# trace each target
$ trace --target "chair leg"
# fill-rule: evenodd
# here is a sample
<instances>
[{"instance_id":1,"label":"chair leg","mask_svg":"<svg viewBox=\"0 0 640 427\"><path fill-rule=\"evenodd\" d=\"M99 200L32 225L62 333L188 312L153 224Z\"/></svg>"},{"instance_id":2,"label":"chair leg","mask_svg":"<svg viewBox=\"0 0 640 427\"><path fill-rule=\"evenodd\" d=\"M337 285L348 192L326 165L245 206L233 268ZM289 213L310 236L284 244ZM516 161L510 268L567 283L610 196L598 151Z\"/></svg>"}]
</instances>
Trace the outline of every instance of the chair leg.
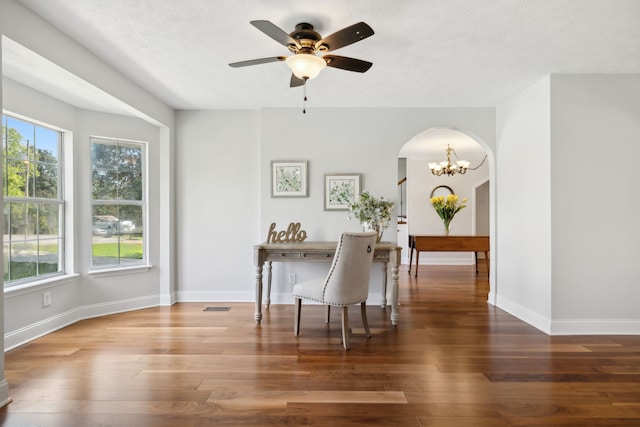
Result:
<instances>
[{"instance_id":1,"label":"chair leg","mask_svg":"<svg viewBox=\"0 0 640 427\"><path fill-rule=\"evenodd\" d=\"M366 302L362 302L364 303L361 303L361 308L362 320L365 331L366 337L370 339L371 335L367 319L366 310Z\"/></svg>"},{"instance_id":2,"label":"chair leg","mask_svg":"<svg viewBox=\"0 0 640 427\"><path fill-rule=\"evenodd\" d=\"M301 307L301 298L297 298L295 299L294 310L294 334L295 336L299 336L300 321Z\"/></svg>"},{"instance_id":3,"label":"chair leg","mask_svg":"<svg viewBox=\"0 0 640 427\"><path fill-rule=\"evenodd\" d=\"M326 305L326 323L330 323L330 305Z\"/></svg>"},{"instance_id":4,"label":"chair leg","mask_svg":"<svg viewBox=\"0 0 640 427\"><path fill-rule=\"evenodd\" d=\"M348 315L348 306L343 306L342 309L342 336L344 348L347 350L350 348L349 341Z\"/></svg>"}]
</instances>

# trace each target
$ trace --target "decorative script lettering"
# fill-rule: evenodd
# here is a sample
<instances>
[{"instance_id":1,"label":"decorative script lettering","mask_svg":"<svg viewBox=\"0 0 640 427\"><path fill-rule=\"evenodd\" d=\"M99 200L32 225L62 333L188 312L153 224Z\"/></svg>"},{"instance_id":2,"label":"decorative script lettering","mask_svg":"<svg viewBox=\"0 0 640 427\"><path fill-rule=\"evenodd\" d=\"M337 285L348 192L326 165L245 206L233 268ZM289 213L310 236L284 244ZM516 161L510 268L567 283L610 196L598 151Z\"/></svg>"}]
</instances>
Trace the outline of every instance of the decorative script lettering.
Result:
<instances>
[{"instance_id":1,"label":"decorative script lettering","mask_svg":"<svg viewBox=\"0 0 640 427\"><path fill-rule=\"evenodd\" d=\"M290 223L286 231L275 231L276 223L272 223L270 226L267 238L267 243L284 243L303 242L307 238L307 234L305 230L301 230L301 223Z\"/></svg>"}]
</instances>

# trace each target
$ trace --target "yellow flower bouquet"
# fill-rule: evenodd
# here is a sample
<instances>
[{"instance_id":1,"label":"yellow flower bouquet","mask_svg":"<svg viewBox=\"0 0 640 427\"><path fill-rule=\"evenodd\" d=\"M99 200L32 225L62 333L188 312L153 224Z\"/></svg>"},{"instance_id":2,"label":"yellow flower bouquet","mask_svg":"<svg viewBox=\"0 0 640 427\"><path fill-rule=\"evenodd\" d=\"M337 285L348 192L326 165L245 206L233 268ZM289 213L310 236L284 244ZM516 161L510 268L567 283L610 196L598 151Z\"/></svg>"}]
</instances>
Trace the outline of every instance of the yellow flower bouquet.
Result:
<instances>
[{"instance_id":1,"label":"yellow flower bouquet","mask_svg":"<svg viewBox=\"0 0 640 427\"><path fill-rule=\"evenodd\" d=\"M464 203L468 200L464 197L460 202L457 195L451 194L446 197L442 196L435 196L430 199L431 203L438 215L443 221L445 228L445 235L449 234L450 223L457 212L466 207Z\"/></svg>"}]
</instances>

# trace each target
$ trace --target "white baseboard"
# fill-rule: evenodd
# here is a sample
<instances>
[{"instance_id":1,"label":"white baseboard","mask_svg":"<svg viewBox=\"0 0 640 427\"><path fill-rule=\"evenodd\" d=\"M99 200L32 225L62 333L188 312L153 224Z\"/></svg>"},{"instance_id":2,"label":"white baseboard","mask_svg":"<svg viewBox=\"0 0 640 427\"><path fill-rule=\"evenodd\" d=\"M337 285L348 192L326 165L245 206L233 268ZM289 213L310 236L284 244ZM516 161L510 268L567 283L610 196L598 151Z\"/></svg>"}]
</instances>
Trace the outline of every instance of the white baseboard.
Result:
<instances>
[{"instance_id":1,"label":"white baseboard","mask_svg":"<svg viewBox=\"0 0 640 427\"><path fill-rule=\"evenodd\" d=\"M497 296L494 291L493 286L488 293L487 302L490 304L494 306L497 306Z\"/></svg>"},{"instance_id":2,"label":"white baseboard","mask_svg":"<svg viewBox=\"0 0 640 427\"><path fill-rule=\"evenodd\" d=\"M12 398L10 397L9 396L9 385L5 378L0 381L0 408L5 406L12 402Z\"/></svg>"},{"instance_id":3,"label":"white baseboard","mask_svg":"<svg viewBox=\"0 0 640 427\"><path fill-rule=\"evenodd\" d=\"M540 314L500 296L498 294L495 299L496 305L499 308L527 323L545 333L550 335L551 331L551 321L547 317L540 315Z\"/></svg>"},{"instance_id":4,"label":"white baseboard","mask_svg":"<svg viewBox=\"0 0 640 427\"><path fill-rule=\"evenodd\" d=\"M159 305L162 306L170 306L174 304L177 300L177 296L176 292L171 292L170 294L166 294L160 295L159 301Z\"/></svg>"},{"instance_id":5,"label":"white baseboard","mask_svg":"<svg viewBox=\"0 0 640 427\"><path fill-rule=\"evenodd\" d=\"M78 307L72 310L55 315L11 332L5 334L5 352L52 332L65 327L81 320L123 312L158 306L160 300L159 295L155 295L96 304Z\"/></svg>"},{"instance_id":6,"label":"white baseboard","mask_svg":"<svg viewBox=\"0 0 640 427\"><path fill-rule=\"evenodd\" d=\"M555 320L549 319L543 316L509 300L498 296L496 299L496 306L514 316L547 334L552 336L569 335L640 335L640 320L634 319L571 319Z\"/></svg>"},{"instance_id":7,"label":"white baseboard","mask_svg":"<svg viewBox=\"0 0 640 427\"><path fill-rule=\"evenodd\" d=\"M640 335L640 320L628 319L599 319L597 320L571 319L569 320L553 320L551 326L551 335Z\"/></svg>"}]
</instances>

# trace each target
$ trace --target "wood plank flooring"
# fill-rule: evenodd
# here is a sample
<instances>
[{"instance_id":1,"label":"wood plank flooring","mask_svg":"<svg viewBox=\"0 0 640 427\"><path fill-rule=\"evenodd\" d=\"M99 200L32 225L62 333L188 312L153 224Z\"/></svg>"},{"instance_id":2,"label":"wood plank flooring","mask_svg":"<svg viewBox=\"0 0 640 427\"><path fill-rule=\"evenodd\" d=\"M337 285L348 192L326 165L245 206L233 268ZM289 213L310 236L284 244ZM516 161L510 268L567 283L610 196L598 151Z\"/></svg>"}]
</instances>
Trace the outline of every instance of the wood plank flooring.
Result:
<instances>
[{"instance_id":1,"label":"wood plank flooring","mask_svg":"<svg viewBox=\"0 0 640 427\"><path fill-rule=\"evenodd\" d=\"M254 324L252 303L183 303L170 307L153 308L83 321L6 353L6 375L14 402L0 411L0 426L44 426L48 427L99 426L174 427L299 425L316 426L414 426L418 427L485 426L640 426L640 336L592 336L550 337L487 303L488 281L482 264L478 276L472 267L420 267L419 278L410 277L404 265L400 273L400 319L398 327L391 327L388 310L373 305L367 308L372 337L365 339L357 305L349 312L353 333L350 352L342 350L339 312L334 311L329 327L323 321L323 307L302 305L301 337L293 336L293 305L276 305L265 311L261 327ZM228 312L202 311L205 306L230 305Z\"/></svg>"}]
</instances>

